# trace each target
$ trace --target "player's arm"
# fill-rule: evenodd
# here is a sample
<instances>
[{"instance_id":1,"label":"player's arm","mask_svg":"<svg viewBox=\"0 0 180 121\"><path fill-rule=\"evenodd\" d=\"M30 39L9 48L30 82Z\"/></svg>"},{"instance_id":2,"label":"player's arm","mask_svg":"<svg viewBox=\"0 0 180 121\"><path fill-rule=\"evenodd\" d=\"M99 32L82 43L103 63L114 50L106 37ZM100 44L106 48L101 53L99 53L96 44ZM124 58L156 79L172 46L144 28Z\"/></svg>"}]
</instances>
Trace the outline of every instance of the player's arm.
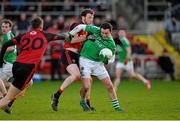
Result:
<instances>
[{"instance_id":1,"label":"player's arm","mask_svg":"<svg viewBox=\"0 0 180 121\"><path fill-rule=\"evenodd\" d=\"M5 43L4 44L2 47L0 54L0 66L1 68L4 62L3 58L6 51L8 47L15 45L14 40L13 38L12 40L10 40Z\"/></svg>"},{"instance_id":2,"label":"player's arm","mask_svg":"<svg viewBox=\"0 0 180 121\"><path fill-rule=\"evenodd\" d=\"M124 64L127 64L129 60L130 61L132 59L131 54L131 49L132 48L128 47L126 49L126 59L124 60Z\"/></svg>"},{"instance_id":3,"label":"player's arm","mask_svg":"<svg viewBox=\"0 0 180 121\"><path fill-rule=\"evenodd\" d=\"M83 24L81 24L77 26L76 27L68 33L72 36L73 36L82 30L84 30L85 32L86 28L87 25Z\"/></svg>"},{"instance_id":4,"label":"player's arm","mask_svg":"<svg viewBox=\"0 0 180 121\"><path fill-rule=\"evenodd\" d=\"M68 33L59 34L45 33L44 34L44 35L49 42L52 41L61 40L61 41L70 36L69 35Z\"/></svg>"},{"instance_id":5,"label":"player's arm","mask_svg":"<svg viewBox=\"0 0 180 121\"><path fill-rule=\"evenodd\" d=\"M75 34L74 37L73 36L70 42L71 43L76 43L81 42L86 40L86 35L80 35L80 36L77 34Z\"/></svg>"}]
</instances>

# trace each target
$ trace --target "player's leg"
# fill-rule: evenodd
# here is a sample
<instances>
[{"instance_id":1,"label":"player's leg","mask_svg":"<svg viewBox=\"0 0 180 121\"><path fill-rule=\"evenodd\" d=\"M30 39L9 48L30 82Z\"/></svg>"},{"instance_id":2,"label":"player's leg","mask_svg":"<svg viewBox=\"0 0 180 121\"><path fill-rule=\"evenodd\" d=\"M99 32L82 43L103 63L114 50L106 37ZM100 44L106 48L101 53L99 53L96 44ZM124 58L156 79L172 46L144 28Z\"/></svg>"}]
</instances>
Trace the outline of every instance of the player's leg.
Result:
<instances>
[{"instance_id":1,"label":"player's leg","mask_svg":"<svg viewBox=\"0 0 180 121\"><path fill-rule=\"evenodd\" d=\"M5 98L6 100L4 101L9 103L8 104L6 107L9 107L9 108L9 110L17 96L27 87L28 87L28 84L32 84L31 80L33 75L35 71L35 65L33 64L24 64L17 62L15 62L13 66L13 75L14 79L7 94L3 99ZM10 105L10 107L8 106L9 105Z\"/></svg>"},{"instance_id":2,"label":"player's leg","mask_svg":"<svg viewBox=\"0 0 180 121\"><path fill-rule=\"evenodd\" d=\"M120 68L116 68L115 72L116 76L114 82L114 88L116 92L121 81L121 77L123 70Z\"/></svg>"},{"instance_id":3,"label":"player's leg","mask_svg":"<svg viewBox=\"0 0 180 121\"><path fill-rule=\"evenodd\" d=\"M26 91L28 90L26 89L29 89L33 84L33 80L31 79L27 86L24 88L18 96L24 96Z\"/></svg>"},{"instance_id":4,"label":"player's leg","mask_svg":"<svg viewBox=\"0 0 180 121\"><path fill-rule=\"evenodd\" d=\"M2 108L10 103L10 101L14 99L16 96L17 95L22 91L20 90L13 85L11 85L8 91L6 96L0 100L0 108Z\"/></svg>"},{"instance_id":5,"label":"player's leg","mask_svg":"<svg viewBox=\"0 0 180 121\"><path fill-rule=\"evenodd\" d=\"M121 81L121 77L123 70L125 67L126 66L122 63L118 62L116 64L115 70L115 74L114 87L114 88L116 92Z\"/></svg>"},{"instance_id":6,"label":"player's leg","mask_svg":"<svg viewBox=\"0 0 180 121\"><path fill-rule=\"evenodd\" d=\"M91 86L91 79L89 78L83 78L82 81L82 87L80 93L81 99L80 100L80 104L82 107L84 112L85 111L90 111L91 109L88 105L86 101L86 96L89 95L90 90L89 92L89 90Z\"/></svg>"},{"instance_id":7,"label":"player's leg","mask_svg":"<svg viewBox=\"0 0 180 121\"><path fill-rule=\"evenodd\" d=\"M102 81L105 86L112 101L112 104L116 112L117 111L124 112L124 109L121 107L120 107L118 99L114 88L113 89L113 85L111 81L110 77L106 77L102 79Z\"/></svg>"},{"instance_id":8,"label":"player's leg","mask_svg":"<svg viewBox=\"0 0 180 121\"><path fill-rule=\"evenodd\" d=\"M89 88L87 92L85 98L86 96L86 101L87 105L91 108L92 111L95 111L95 109L92 105L91 107L90 99L91 91L91 86L93 81L91 77L91 82L89 86Z\"/></svg>"},{"instance_id":9,"label":"player's leg","mask_svg":"<svg viewBox=\"0 0 180 121\"><path fill-rule=\"evenodd\" d=\"M12 106L17 98L20 96L24 96L25 93L27 89L31 87L33 83L33 82L32 78L31 80L25 88L17 95L16 96L15 98L11 100L5 108L2 109L6 112L6 113L11 114L11 110Z\"/></svg>"},{"instance_id":10,"label":"player's leg","mask_svg":"<svg viewBox=\"0 0 180 121\"><path fill-rule=\"evenodd\" d=\"M10 88L7 86L11 86L10 85L8 81L11 76L12 78L12 64L10 63L5 63L7 64L3 64L3 68L0 69L0 89L1 93L5 96L7 92L7 88Z\"/></svg>"},{"instance_id":11,"label":"player's leg","mask_svg":"<svg viewBox=\"0 0 180 121\"><path fill-rule=\"evenodd\" d=\"M82 87L80 93L81 99L80 104L82 107L84 111L88 111L92 110L90 108L90 99L91 83L92 79L91 76L92 70L91 68L95 65L91 63L89 63L89 59L88 59L81 57L80 58L80 62L79 60L80 66L81 75L82 81ZM86 101L86 97L89 101L89 106Z\"/></svg>"},{"instance_id":12,"label":"player's leg","mask_svg":"<svg viewBox=\"0 0 180 121\"><path fill-rule=\"evenodd\" d=\"M67 77L64 81L61 86L56 93L53 94L52 99L52 109L55 111L59 110L58 109L58 101L60 96L65 89L75 81L79 79L80 79L80 72L78 67L77 64L72 64L68 65L66 69L70 75L70 76Z\"/></svg>"},{"instance_id":13,"label":"player's leg","mask_svg":"<svg viewBox=\"0 0 180 121\"><path fill-rule=\"evenodd\" d=\"M0 77L3 82L3 85L2 83L0 84L1 86L0 88L2 89L6 89L2 92L4 93L2 93L4 97L6 94L8 92L6 90L8 90L11 84L11 82L9 81L13 75L12 72L12 64L11 63L7 63L5 64L4 65L2 69L2 72L0 73ZM11 108L9 106L5 106L3 109L4 111L5 112L9 114L11 113ZM1 87L3 86L4 84L4 87ZM6 91L6 93L4 92L5 91Z\"/></svg>"},{"instance_id":14,"label":"player's leg","mask_svg":"<svg viewBox=\"0 0 180 121\"><path fill-rule=\"evenodd\" d=\"M0 96L5 96L7 93L7 91L3 81L0 79L0 89L1 95Z\"/></svg>"},{"instance_id":15,"label":"player's leg","mask_svg":"<svg viewBox=\"0 0 180 121\"><path fill-rule=\"evenodd\" d=\"M112 104L115 110L115 111L119 111L123 112L124 110L124 109L120 107L118 99L114 88L112 82L106 69L103 65L102 67L102 64L97 64L96 66L95 64L95 69L93 71L93 75L97 76L100 80L102 80L103 83L107 90L110 97L112 101Z\"/></svg>"},{"instance_id":16,"label":"player's leg","mask_svg":"<svg viewBox=\"0 0 180 121\"><path fill-rule=\"evenodd\" d=\"M135 73L133 65L133 62L129 63L128 62L127 68L128 74L131 78L142 81L145 85L148 90L152 87L151 86L150 81L146 79L141 75L137 73Z\"/></svg>"}]
</instances>

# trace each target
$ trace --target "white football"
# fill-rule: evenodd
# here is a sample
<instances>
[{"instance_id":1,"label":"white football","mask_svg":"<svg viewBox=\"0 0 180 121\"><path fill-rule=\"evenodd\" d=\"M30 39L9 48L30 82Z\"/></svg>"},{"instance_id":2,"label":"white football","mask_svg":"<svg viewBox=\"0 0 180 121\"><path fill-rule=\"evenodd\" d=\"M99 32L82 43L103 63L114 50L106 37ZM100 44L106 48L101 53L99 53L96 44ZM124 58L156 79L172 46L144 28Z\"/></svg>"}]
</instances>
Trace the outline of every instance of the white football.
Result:
<instances>
[{"instance_id":1,"label":"white football","mask_svg":"<svg viewBox=\"0 0 180 121\"><path fill-rule=\"evenodd\" d=\"M102 55L110 59L113 55L112 51L108 48L104 48L100 51L99 55Z\"/></svg>"}]
</instances>

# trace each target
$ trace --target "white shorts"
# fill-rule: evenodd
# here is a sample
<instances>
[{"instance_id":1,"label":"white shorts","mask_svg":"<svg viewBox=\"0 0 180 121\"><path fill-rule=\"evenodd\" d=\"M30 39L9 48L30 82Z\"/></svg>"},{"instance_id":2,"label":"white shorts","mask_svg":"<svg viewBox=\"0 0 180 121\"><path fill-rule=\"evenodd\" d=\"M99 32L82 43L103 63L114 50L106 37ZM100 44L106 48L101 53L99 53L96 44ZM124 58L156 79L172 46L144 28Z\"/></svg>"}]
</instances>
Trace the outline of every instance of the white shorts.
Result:
<instances>
[{"instance_id":1,"label":"white shorts","mask_svg":"<svg viewBox=\"0 0 180 121\"><path fill-rule=\"evenodd\" d=\"M116 69L123 69L127 71L132 70L134 70L133 61L129 61L126 65L124 63L118 62L116 64Z\"/></svg>"},{"instance_id":2,"label":"white shorts","mask_svg":"<svg viewBox=\"0 0 180 121\"><path fill-rule=\"evenodd\" d=\"M103 62L99 62L93 61L89 59L82 57L80 57L79 62L80 66L81 76L83 78L91 78L91 75L93 75L97 77L101 80L107 77L109 77L109 75L105 67L104 68L104 64Z\"/></svg>"},{"instance_id":3,"label":"white shorts","mask_svg":"<svg viewBox=\"0 0 180 121\"><path fill-rule=\"evenodd\" d=\"M12 72L12 68L13 64L6 62L6 64L3 64L2 68L0 68L0 79L4 81L8 81L13 75Z\"/></svg>"}]
</instances>

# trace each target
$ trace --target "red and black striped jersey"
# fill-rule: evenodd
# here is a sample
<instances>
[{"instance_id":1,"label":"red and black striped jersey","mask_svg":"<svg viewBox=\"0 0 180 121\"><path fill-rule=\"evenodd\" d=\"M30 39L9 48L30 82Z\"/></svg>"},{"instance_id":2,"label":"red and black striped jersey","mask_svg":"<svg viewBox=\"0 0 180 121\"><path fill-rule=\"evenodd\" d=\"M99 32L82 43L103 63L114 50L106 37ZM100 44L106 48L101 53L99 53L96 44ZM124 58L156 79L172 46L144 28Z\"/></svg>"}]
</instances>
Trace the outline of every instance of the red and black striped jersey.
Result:
<instances>
[{"instance_id":1,"label":"red and black striped jersey","mask_svg":"<svg viewBox=\"0 0 180 121\"><path fill-rule=\"evenodd\" d=\"M44 33L44 32L37 29L36 29L34 30L33 30L24 34L18 36L13 39L13 43L19 46L19 54L16 59L17 62L32 64L38 64L43 56L48 44L50 41L59 40L63 40L64 38L55 34L48 33Z\"/></svg>"}]
</instances>

